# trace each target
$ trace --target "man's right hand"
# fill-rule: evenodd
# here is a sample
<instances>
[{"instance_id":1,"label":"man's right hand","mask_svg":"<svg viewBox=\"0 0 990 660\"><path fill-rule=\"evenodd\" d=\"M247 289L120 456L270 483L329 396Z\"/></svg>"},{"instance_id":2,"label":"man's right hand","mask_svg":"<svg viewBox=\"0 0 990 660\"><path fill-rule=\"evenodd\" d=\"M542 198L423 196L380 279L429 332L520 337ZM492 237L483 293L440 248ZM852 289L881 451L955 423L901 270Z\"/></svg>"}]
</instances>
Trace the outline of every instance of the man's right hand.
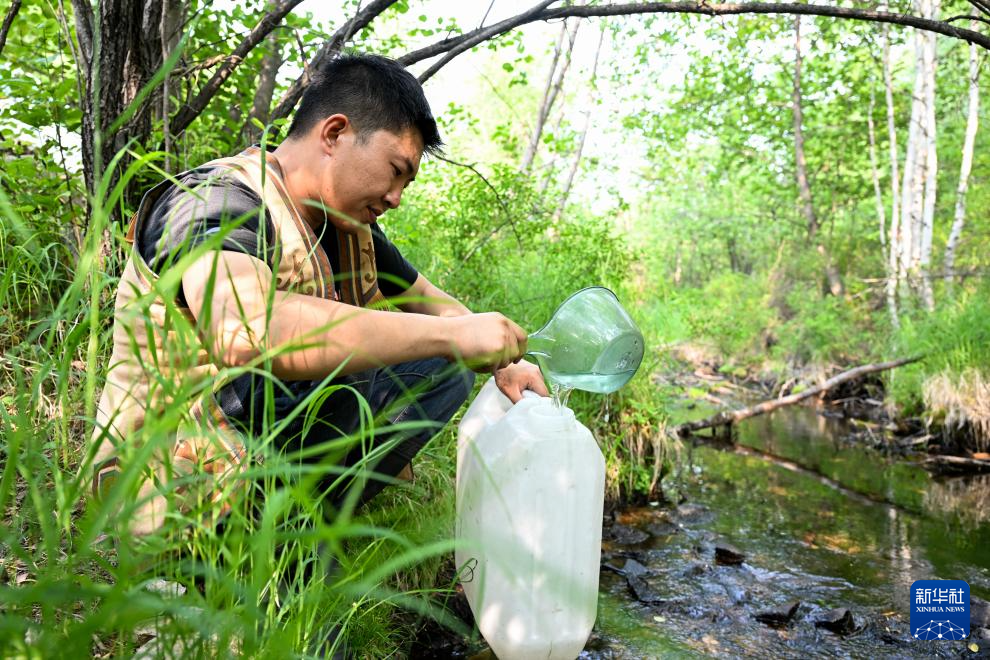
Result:
<instances>
[{"instance_id":1,"label":"man's right hand","mask_svg":"<svg viewBox=\"0 0 990 660\"><path fill-rule=\"evenodd\" d=\"M473 370L480 372L488 372L503 368L520 360L526 351L528 334L517 324L500 313L490 312L449 318L452 342L452 352L451 359L460 359Z\"/></svg>"}]
</instances>

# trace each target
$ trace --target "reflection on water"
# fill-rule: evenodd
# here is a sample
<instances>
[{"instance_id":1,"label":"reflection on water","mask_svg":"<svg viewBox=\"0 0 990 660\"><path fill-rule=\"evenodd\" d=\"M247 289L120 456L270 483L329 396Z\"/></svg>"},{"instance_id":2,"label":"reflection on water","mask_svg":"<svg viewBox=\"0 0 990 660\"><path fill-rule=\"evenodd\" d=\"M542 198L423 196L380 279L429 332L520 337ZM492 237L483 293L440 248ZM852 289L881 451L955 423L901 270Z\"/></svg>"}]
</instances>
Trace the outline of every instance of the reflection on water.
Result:
<instances>
[{"instance_id":1,"label":"reflection on water","mask_svg":"<svg viewBox=\"0 0 990 660\"><path fill-rule=\"evenodd\" d=\"M924 504L926 511L933 513L941 512L950 514L959 520L963 527L973 528L990 523L990 473L970 477L941 480L932 483L925 494Z\"/></svg>"},{"instance_id":2,"label":"reflection on water","mask_svg":"<svg viewBox=\"0 0 990 660\"><path fill-rule=\"evenodd\" d=\"M683 484L690 504L706 512L700 517L684 516L682 510L641 509L624 512L619 521L650 533L649 539L632 545L605 544L605 559L618 566L630 555L649 567L649 586L669 602L662 606L646 606L633 600L621 575L603 574L598 637L588 650L594 658L594 644L619 645L625 652L600 653L598 657L670 656L672 647L687 655L821 655L859 657L911 657L919 653L956 654L960 648L919 646L908 634L909 586L916 579L962 579L968 582L974 595L990 599L990 474L967 480L936 481L917 465L842 441L850 429L840 420L827 419L806 408L792 407L740 425L739 443L778 456L825 475L838 484L879 501L854 496L808 473L786 469L760 457L702 447L695 448L692 459L702 470ZM864 631L845 639L814 628L813 618L836 606L850 608ZM798 621L783 633L753 622L753 613L795 599L804 603ZM715 543L730 543L747 556L744 567L716 566L712 560Z\"/></svg>"}]
</instances>

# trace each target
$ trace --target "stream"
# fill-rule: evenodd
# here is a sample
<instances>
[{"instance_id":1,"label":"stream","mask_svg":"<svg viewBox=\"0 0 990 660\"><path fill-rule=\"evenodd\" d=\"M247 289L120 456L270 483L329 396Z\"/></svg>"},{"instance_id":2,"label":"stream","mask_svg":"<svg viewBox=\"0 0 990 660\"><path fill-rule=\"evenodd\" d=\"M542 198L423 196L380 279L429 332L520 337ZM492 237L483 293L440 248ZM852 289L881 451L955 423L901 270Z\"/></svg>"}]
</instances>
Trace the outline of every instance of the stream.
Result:
<instances>
[{"instance_id":1,"label":"stream","mask_svg":"<svg viewBox=\"0 0 990 660\"><path fill-rule=\"evenodd\" d=\"M982 639L978 630L966 641L917 641L909 634L909 587L916 579L960 579L968 582L973 596L990 600L990 476L937 480L916 464L847 440L857 430L845 420L827 417L812 408L792 406L738 425L738 450L686 445L688 467L679 481L684 500L678 507L650 506L619 511L604 531L598 622L583 655L587 658L696 657L990 657L990 639ZM815 624L828 619L830 627Z\"/></svg>"}]
</instances>

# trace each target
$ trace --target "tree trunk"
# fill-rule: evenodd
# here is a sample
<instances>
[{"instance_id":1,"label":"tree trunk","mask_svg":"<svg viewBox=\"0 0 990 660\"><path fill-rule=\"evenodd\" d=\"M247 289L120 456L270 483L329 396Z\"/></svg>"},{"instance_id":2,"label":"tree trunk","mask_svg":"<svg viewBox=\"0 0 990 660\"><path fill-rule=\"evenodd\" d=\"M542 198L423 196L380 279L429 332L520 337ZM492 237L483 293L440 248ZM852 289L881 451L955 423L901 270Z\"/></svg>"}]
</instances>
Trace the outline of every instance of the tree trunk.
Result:
<instances>
[{"instance_id":1,"label":"tree trunk","mask_svg":"<svg viewBox=\"0 0 990 660\"><path fill-rule=\"evenodd\" d=\"M162 7L160 31L161 47L161 59L164 63L171 56L179 41L184 17L184 8L182 0L163 0ZM162 168L167 172L171 171L172 138L170 124L171 102L171 72L167 71L162 83L160 113L163 125L165 160Z\"/></svg>"},{"instance_id":2,"label":"tree trunk","mask_svg":"<svg viewBox=\"0 0 990 660\"><path fill-rule=\"evenodd\" d=\"M899 277L909 283L918 293L927 309L934 309L934 300L929 271L936 196L937 166L935 111L935 73L936 59L934 35L920 32L915 35L915 74L911 116L902 184L900 228L904 237L900 254ZM938 0L917 0L916 8L922 16L933 18L938 12Z\"/></svg>"},{"instance_id":3,"label":"tree trunk","mask_svg":"<svg viewBox=\"0 0 990 660\"><path fill-rule=\"evenodd\" d=\"M936 80L935 76L937 63L936 42L936 34L928 33L924 35L925 41L924 55L925 109L926 114L925 129L925 173L924 196L921 219L918 263L921 281L921 293L924 306L929 311L934 311L934 296L930 272L935 206L936 202L938 165L936 138L936 117L935 112ZM939 10L939 0L929 0L928 8L931 18L935 18Z\"/></svg>"},{"instance_id":4,"label":"tree trunk","mask_svg":"<svg viewBox=\"0 0 990 660\"><path fill-rule=\"evenodd\" d=\"M76 15L77 33L85 61L81 67L87 97L83 98L82 157L87 188L91 193L95 192L106 166L132 137L142 143L150 131L150 114L145 111L137 111L111 133L110 129L161 65L161 50L162 0L150 0L142 4L125 0L101 0L95 15L86 0L72 0L73 8Z\"/></svg>"},{"instance_id":5,"label":"tree trunk","mask_svg":"<svg viewBox=\"0 0 990 660\"><path fill-rule=\"evenodd\" d=\"M900 224L902 235L901 248L899 254L898 279L902 282L906 281L913 270L913 257L917 240L917 228L920 223L921 201L922 191L919 173L919 163L921 159L919 148L925 114L923 110L925 101L923 75L922 37L921 33L915 33L915 72L911 112L908 129L901 193L901 217Z\"/></svg>"},{"instance_id":6,"label":"tree trunk","mask_svg":"<svg viewBox=\"0 0 990 660\"><path fill-rule=\"evenodd\" d=\"M563 82L570 64L577 31L580 25L580 21L573 21L569 26L566 20L562 25L560 34L556 43L552 60L535 126L520 167L523 172L528 171L535 157L546 121L561 90ZM562 55L563 61L558 72L558 65ZM565 36L568 41L565 52Z\"/></svg>"},{"instance_id":7,"label":"tree trunk","mask_svg":"<svg viewBox=\"0 0 990 660\"><path fill-rule=\"evenodd\" d=\"M278 70L282 63L281 47L277 37L277 32L272 32L266 37L265 50L257 80L257 87L250 112L244 124L241 132L245 142L251 144L260 139L261 131L252 120L256 119L263 124L268 124Z\"/></svg>"},{"instance_id":8,"label":"tree trunk","mask_svg":"<svg viewBox=\"0 0 990 660\"><path fill-rule=\"evenodd\" d=\"M871 86L870 101L867 117L868 136L871 170L879 228L879 237L882 250L886 255L887 249L886 214L882 193L877 154L875 125L873 117L875 109L875 91Z\"/></svg>"},{"instance_id":9,"label":"tree trunk","mask_svg":"<svg viewBox=\"0 0 990 660\"><path fill-rule=\"evenodd\" d=\"M794 20L795 36L795 62L792 112L793 110L796 176L799 196L803 213L805 217L809 241L816 241L816 249L823 258L829 290L835 296L843 296L844 289L840 275L835 267L825 246L819 235L819 222L815 212L808 176L804 146L801 77L802 57L801 53L800 24L801 19L798 15Z\"/></svg>"},{"instance_id":10,"label":"tree trunk","mask_svg":"<svg viewBox=\"0 0 990 660\"><path fill-rule=\"evenodd\" d=\"M875 125L873 117L875 109L875 90L871 88L870 103L867 118L871 168L879 226L879 235L882 252L885 256L886 291L888 311L893 328L899 328L899 320L896 303L896 298L891 287L893 276L886 258L889 243L892 252L894 238L893 234L888 235L885 226L886 214L882 191L877 154Z\"/></svg>"},{"instance_id":11,"label":"tree trunk","mask_svg":"<svg viewBox=\"0 0 990 660\"><path fill-rule=\"evenodd\" d=\"M971 169L979 116L979 67L976 47L971 45L969 49L969 91L967 121L963 147L959 181L957 191L954 218L945 250L944 265L944 278L947 289L953 287L956 250L964 227L966 211L966 199L969 177ZM973 27L977 26L974 20Z\"/></svg>"},{"instance_id":12,"label":"tree trunk","mask_svg":"<svg viewBox=\"0 0 990 660\"><path fill-rule=\"evenodd\" d=\"M571 167L561 195L560 201L554 216L555 220L560 218L565 208L581 159L585 142L590 126L591 117L597 96L597 70L602 46L606 30L601 30L593 62L590 81L591 89L589 96L588 108L585 114L585 120Z\"/></svg>"},{"instance_id":13,"label":"tree trunk","mask_svg":"<svg viewBox=\"0 0 990 660\"><path fill-rule=\"evenodd\" d=\"M884 81L891 175L891 222L888 234L888 251L886 257L887 276L886 291L887 304L893 328L899 329L900 325L896 298L902 236L899 199L899 160L893 99L893 87L890 57L889 27L884 24L882 34L882 61Z\"/></svg>"}]
</instances>

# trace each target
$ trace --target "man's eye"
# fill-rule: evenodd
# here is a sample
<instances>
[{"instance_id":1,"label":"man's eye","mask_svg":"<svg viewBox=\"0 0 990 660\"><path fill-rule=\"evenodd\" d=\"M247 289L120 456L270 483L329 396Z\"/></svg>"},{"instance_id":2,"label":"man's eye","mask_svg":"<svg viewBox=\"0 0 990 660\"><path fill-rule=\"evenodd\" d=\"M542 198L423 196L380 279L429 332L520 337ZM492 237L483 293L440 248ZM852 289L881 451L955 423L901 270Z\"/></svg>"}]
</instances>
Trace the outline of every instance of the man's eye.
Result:
<instances>
[{"instance_id":1,"label":"man's eye","mask_svg":"<svg viewBox=\"0 0 990 660\"><path fill-rule=\"evenodd\" d=\"M400 176L401 172L398 167L393 164L392 167L394 176Z\"/></svg>"}]
</instances>

